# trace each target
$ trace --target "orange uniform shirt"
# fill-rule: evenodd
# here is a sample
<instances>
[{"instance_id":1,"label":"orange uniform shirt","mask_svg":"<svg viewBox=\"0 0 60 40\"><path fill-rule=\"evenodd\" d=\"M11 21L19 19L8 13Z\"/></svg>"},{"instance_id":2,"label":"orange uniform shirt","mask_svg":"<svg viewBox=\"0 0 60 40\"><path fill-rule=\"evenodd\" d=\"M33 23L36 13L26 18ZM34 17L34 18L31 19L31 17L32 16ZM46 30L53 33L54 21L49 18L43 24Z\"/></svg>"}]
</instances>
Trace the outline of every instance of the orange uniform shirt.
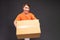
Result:
<instances>
[{"instance_id":1,"label":"orange uniform shirt","mask_svg":"<svg viewBox=\"0 0 60 40\"><path fill-rule=\"evenodd\" d=\"M26 14L22 12L21 14L17 15L16 19L14 19L19 21L20 20L32 20L37 18L31 13Z\"/></svg>"}]
</instances>

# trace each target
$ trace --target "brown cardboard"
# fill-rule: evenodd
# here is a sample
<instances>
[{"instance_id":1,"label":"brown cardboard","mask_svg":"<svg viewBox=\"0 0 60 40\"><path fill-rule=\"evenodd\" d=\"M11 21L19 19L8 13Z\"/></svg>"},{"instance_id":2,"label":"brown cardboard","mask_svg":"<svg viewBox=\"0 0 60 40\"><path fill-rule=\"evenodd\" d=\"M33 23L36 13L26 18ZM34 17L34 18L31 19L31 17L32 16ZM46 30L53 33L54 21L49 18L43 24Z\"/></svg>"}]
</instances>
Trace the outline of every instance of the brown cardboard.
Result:
<instances>
[{"instance_id":1,"label":"brown cardboard","mask_svg":"<svg viewBox=\"0 0 60 40\"><path fill-rule=\"evenodd\" d=\"M17 37L18 39L29 38L36 38L40 37L41 32L39 20L38 19L36 20L27 20L17 21L16 32Z\"/></svg>"}]
</instances>

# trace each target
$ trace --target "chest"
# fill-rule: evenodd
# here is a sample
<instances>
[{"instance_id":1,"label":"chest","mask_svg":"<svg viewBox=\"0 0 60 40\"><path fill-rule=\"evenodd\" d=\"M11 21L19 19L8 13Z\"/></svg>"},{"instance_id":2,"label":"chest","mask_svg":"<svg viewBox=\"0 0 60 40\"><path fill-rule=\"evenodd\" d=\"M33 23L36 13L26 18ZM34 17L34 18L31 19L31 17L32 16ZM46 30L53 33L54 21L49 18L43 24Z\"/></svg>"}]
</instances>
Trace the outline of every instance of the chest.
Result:
<instances>
[{"instance_id":1,"label":"chest","mask_svg":"<svg viewBox=\"0 0 60 40\"><path fill-rule=\"evenodd\" d=\"M22 20L26 19L24 20L28 19L31 19L31 15L27 14L28 15L24 15L20 16Z\"/></svg>"}]
</instances>

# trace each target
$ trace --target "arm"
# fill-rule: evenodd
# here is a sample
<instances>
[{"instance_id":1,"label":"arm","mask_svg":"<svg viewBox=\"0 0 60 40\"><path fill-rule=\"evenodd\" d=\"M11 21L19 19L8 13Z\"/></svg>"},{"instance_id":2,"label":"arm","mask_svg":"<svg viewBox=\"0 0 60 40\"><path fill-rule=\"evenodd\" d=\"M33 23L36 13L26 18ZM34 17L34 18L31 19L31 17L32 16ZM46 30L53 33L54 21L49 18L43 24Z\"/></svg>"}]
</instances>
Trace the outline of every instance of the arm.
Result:
<instances>
[{"instance_id":1,"label":"arm","mask_svg":"<svg viewBox=\"0 0 60 40\"><path fill-rule=\"evenodd\" d=\"M32 20L37 19L34 14L31 14L31 16Z\"/></svg>"},{"instance_id":2,"label":"arm","mask_svg":"<svg viewBox=\"0 0 60 40\"><path fill-rule=\"evenodd\" d=\"M17 21L20 21L20 14L19 14L14 21L14 25L16 28L17 24Z\"/></svg>"},{"instance_id":3,"label":"arm","mask_svg":"<svg viewBox=\"0 0 60 40\"><path fill-rule=\"evenodd\" d=\"M15 19L14 21L14 25L16 28L17 25L17 21Z\"/></svg>"}]
</instances>

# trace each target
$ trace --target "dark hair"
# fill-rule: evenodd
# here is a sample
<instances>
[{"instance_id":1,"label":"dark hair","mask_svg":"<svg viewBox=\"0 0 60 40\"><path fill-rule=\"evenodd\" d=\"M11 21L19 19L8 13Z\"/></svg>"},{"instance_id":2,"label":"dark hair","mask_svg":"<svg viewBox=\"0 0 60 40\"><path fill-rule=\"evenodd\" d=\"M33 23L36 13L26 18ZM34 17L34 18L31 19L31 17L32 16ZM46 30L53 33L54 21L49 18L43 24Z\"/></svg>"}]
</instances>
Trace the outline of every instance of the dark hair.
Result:
<instances>
[{"instance_id":1,"label":"dark hair","mask_svg":"<svg viewBox=\"0 0 60 40\"><path fill-rule=\"evenodd\" d=\"M23 7L26 5L28 5L30 8L30 4L29 3L25 3L24 2Z\"/></svg>"}]
</instances>

